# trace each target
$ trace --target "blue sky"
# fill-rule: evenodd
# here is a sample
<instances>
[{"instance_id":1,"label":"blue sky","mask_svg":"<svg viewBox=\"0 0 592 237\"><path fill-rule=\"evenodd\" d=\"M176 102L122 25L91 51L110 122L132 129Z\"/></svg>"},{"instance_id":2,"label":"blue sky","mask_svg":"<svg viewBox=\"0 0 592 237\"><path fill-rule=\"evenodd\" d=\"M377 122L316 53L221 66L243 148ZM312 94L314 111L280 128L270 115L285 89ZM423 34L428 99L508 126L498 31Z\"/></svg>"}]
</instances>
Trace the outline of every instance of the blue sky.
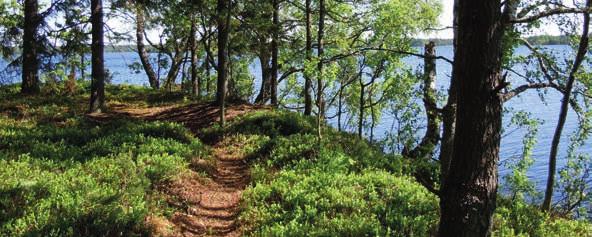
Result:
<instances>
[{"instance_id":1,"label":"blue sky","mask_svg":"<svg viewBox=\"0 0 592 237\"><path fill-rule=\"evenodd\" d=\"M442 27L452 26L453 4L454 0L440 0L443 6L443 11L439 19L441 28ZM118 31L133 31L133 24L129 24L123 23L122 19L107 19L107 23L113 27L118 29ZM445 30L420 34L419 37L424 38L452 38L452 30L450 29ZM556 25L552 24L547 24L544 28L537 32L534 32L534 34L545 34L558 35L559 31ZM158 39L158 33L156 32L148 32L150 39ZM49 5L50 0L39 0L44 5Z\"/></svg>"},{"instance_id":2,"label":"blue sky","mask_svg":"<svg viewBox=\"0 0 592 237\"><path fill-rule=\"evenodd\" d=\"M443 27L448 26L452 26L453 12L453 4L454 0L441 0L443 7L443 11L440 17L440 25ZM422 35L421 37L438 38L452 38L452 30L445 30L443 31L435 32ZM559 30L555 24L549 24L539 31L533 34L544 34L559 35Z\"/></svg>"}]
</instances>

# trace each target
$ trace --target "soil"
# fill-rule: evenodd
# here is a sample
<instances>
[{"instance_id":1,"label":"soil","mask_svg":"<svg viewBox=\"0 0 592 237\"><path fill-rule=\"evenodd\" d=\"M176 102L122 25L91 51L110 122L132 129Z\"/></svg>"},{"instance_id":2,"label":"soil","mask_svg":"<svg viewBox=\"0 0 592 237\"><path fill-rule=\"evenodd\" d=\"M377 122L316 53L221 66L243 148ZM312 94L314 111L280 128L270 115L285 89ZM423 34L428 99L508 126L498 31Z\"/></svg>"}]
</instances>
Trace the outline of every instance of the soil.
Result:
<instances>
[{"instance_id":1,"label":"soil","mask_svg":"<svg viewBox=\"0 0 592 237\"><path fill-rule=\"evenodd\" d=\"M173 237L182 236L242 236L242 230L238 218L240 214L242 193L250 181L250 170L244 156L238 150L241 146L219 142L213 145L213 159L206 160L199 158L193 160L191 166L192 171L167 184L157 188L167 194L170 204L177 207L180 211L175 212L168 220L161 217L150 216L146 218L146 224L152 227L152 236L169 236ZM219 120L219 111L217 106L213 104L193 104L182 106L169 106L142 108L134 108L124 104L111 104L108 113L88 115L91 119L102 121L118 117L130 117L148 120L173 121L183 124L196 134L203 128L208 127ZM266 109L267 107L243 104L229 105L226 112L226 117L228 121L238 116L254 110ZM208 174L202 176L200 172Z\"/></svg>"}]
</instances>

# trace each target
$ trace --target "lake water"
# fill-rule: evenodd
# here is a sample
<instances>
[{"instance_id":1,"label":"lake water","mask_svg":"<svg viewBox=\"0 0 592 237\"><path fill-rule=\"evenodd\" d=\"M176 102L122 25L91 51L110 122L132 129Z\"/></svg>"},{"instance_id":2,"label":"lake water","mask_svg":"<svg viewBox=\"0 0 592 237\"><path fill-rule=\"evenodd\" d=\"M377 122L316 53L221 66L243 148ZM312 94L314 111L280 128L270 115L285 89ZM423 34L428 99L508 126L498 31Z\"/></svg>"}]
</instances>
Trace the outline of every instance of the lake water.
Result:
<instances>
[{"instance_id":1,"label":"lake water","mask_svg":"<svg viewBox=\"0 0 592 237\"><path fill-rule=\"evenodd\" d=\"M536 184L539 190L544 190L547 174L548 155L552 138L558 117L560 105L560 94L550 90L544 103L535 91L529 91L517 97L506 103L505 107L529 112L536 118L544 122L539 126L538 141L534 149L533 156L535 163L527 174ZM121 84L148 85L147 78L143 73L136 73L127 66L139 61L137 54L132 52L106 53L106 67L113 76L112 83ZM501 147L501 157L502 163L513 158L520 157L523 146L522 142L525 131L520 130L512 132L506 132L503 137ZM574 112L570 111L561 144L559 167L563 166L565 162L566 150L569 144L570 137L577 128L577 119ZM451 73L451 64L439 60L437 64L437 85L441 90L446 91ZM386 134L391 131L391 127L395 119L392 115L385 114L377 125L374 134L377 139L384 138ZM255 79L253 88L254 94L260 87L261 76L259 64L256 60L249 68ZM437 47L437 54L453 59L453 52L451 46ZM409 57L404 59L406 65L416 68L422 65L423 59ZM581 153L592 154L592 148L589 141L580 148ZM546 46L550 50L565 52L569 50L568 46ZM514 130L508 127L510 119L508 115L504 119L504 127L507 131ZM18 77L3 77L2 82L19 81ZM500 177L506 174L510 171L502 166L500 170ZM518 48L518 54L525 54L529 51L524 48ZM5 62L0 60L0 69L4 68ZM336 121L331 119L330 124L336 125ZM166 71L160 73L165 76ZM515 69L521 71L519 67Z\"/></svg>"}]
</instances>

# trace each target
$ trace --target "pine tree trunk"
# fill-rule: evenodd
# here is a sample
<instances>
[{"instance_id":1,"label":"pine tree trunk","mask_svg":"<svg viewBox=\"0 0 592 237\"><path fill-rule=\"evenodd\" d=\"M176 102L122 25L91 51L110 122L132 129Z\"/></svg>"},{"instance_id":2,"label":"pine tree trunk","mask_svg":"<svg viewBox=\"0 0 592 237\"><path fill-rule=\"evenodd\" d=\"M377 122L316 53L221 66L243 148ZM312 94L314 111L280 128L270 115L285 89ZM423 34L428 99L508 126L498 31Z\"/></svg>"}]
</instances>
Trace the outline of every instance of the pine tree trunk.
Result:
<instances>
[{"instance_id":1,"label":"pine tree trunk","mask_svg":"<svg viewBox=\"0 0 592 237\"><path fill-rule=\"evenodd\" d=\"M92 42L91 46L92 56L92 79L91 88L90 111L92 113L101 113L105 104L105 80L104 57L104 48L103 7L102 0L91 0L91 10L92 14L91 18L92 32Z\"/></svg>"},{"instance_id":2,"label":"pine tree trunk","mask_svg":"<svg viewBox=\"0 0 592 237\"><path fill-rule=\"evenodd\" d=\"M278 60L279 54L278 44L279 36L279 27L280 29L279 20L279 0L273 0L273 38L271 43L272 55L271 78L271 103L274 107L278 105L278 97L277 93L278 83L278 64L279 58Z\"/></svg>"},{"instance_id":3,"label":"pine tree trunk","mask_svg":"<svg viewBox=\"0 0 592 237\"><path fill-rule=\"evenodd\" d=\"M225 125L225 107L227 90L228 68L228 50L229 34L229 30L230 8L229 10L230 0L218 0L217 4L218 24L218 74L217 89L216 102L220 107L219 111L220 115L220 125L223 126Z\"/></svg>"},{"instance_id":4,"label":"pine tree trunk","mask_svg":"<svg viewBox=\"0 0 592 237\"><path fill-rule=\"evenodd\" d=\"M22 79L21 92L24 94L35 94L40 92L38 72L39 62L37 51L37 29L39 25L38 4L38 0L25 0L24 5L25 5L24 14L25 12L23 41L22 72Z\"/></svg>"},{"instance_id":5,"label":"pine tree trunk","mask_svg":"<svg viewBox=\"0 0 592 237\"><path fill-rule=\"evenodd\" d=\"M139 57L145 72L148 77L149 83L152 89L159 89L160 83L156 74L150 62L150 57L145 47L144 42L145 28L145 24L144 5L140 3L136 3L136 41Z\"/></svg>"},{"instance_id":6,"label":"pine tree trunk","mask_svg":"<svg viewBox=\"0 0 592 237\"><path fill-rule=\"evenodd\" d=\"M363 137L363 125L364 119L365 113L364 115L365 109L365 83L363 83L363 78L361 73L359 78L360 90L359 106L358 125L358 137L361 138Z\"/></svg>"},{"instance_id":7,"label":"pine tree trunk","mask_svg":"<svg viewBox=\"0 0 592 237\"><path fill-rule=\"evenodd\" d=\"M192 18L191 27L190 39L191 55L191 74L192 94L198 96L196 97L201 97L201 80L198 76L198 67L197 62L198 64L197 54L196 31L197 26L194 18Z\"/></svg>"},{"instance_id":8,"label":"pine tree trunk","mask_svg":"<svg viewBox=\"0 0 592 237\"><path fill-rule=\"evenodd\" d=\"M211 92L211 85L210 81L211 73L211 67L209 57L210 59L210 40L208 39L206 39L206 46L207 48L204 62L205 64L206 73L205 77L206 89L206 95L209 96Z\"/></svg>"},{"instance_id":9,"label":"pine tree trunk","mask_svg":"<svg viewBox=\"0 0 592 237\"><path fill-rule=\"evenodd\" d=\"M319 62L318 64L317 93L317 105L318 109L317 120L317 129L319 141L322 137L322 125L324 118L324 106L323 95L324 91L323 78L323 70L324 44L323 46L324 41L323 36L324 38L325 17L326 13L325 4L325 0L319 0L319 13L318 36L318 48L317 50Z\"/></svg>"},{"instance_id":10,"label":"pine tree trunk","mask_svg":"<svg viewBox=\"0 0 592 237\"><path fill-rule=\"evenodd\" d=\"M492 216L496 206L497 182L502 110L502 103L500 98L497 94L501 81L502 38L505 28L502 22L501 5L500 0L460 0L458 6L458 38L453 75L458 82L458 98L457 119L452 160L449 173L443 185L440 202L441 214L439 230L441 236L489 236L492 222Z\"/></svg>"},{"instance_id":11,"label":"pine tree trunk","mask_svg":"<svg viewBox=\"0 0 592 237\"><path fill-rule=\"evenodd\" d=\"M270 64L270 56L268 50L267 45L261 45L260 48L259 59L260 59L262 78L261 87L258 95L255 100L255 104L265 104L270 99L271 89L271 74L272 70Z\"/></svg>"},{"instance_id":12,"label":"pine tree trunk","mask_svg":"<svg viewBox=\"0 0 592 237\"><path fill-rule=\"evenodd\" d=\"M443 184L447 176L452 158L452 154L454 143L454 136L456 124L457 93L458 84L453 72L449 86L447 102L443 110L442 118L443 120L443 129L441 142L439 159L440 163L440 183ZM458 26L458 0L454 0L453 15L453 22L454 28L453 32L454 36L453 43L455 51L458 46L457 44Z\"/></svg>"},{"instance_id":13,"label":"pine tree trunk","mask_svg":"<svg viewBox=\"0 0 592 237\"><path fill-rule=\"evenodd\" d=\"M311 11L312 13L311 6L311 0L306 0L305 3L306 7L305 11L306 17L306 60L309 61L312 59L312 28ZM310 116L312 113L312 97L311 93L312 87L312 79L308 73L304 73L305 82L304 91L304 98L305 104L304 115Z\"/></svg>"}]
</instances>

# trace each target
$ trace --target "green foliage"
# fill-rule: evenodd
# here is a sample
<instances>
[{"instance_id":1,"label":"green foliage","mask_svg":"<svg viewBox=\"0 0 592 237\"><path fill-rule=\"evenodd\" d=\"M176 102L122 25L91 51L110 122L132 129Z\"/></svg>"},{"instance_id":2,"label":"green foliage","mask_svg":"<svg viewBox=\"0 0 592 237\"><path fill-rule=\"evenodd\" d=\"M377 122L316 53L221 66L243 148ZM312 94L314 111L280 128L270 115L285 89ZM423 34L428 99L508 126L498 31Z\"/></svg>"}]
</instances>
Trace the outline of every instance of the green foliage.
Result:
<instances>
[{"instance_id":1,"label":"green foliage","mask_svg":"<svg viewBox=\"0 0 592 237\"><path fill-rule=\"evenodd\" d=\"M152 188L157 184L170 180L187 168L189 158L204 156L207 151L204 146L179 124L163 122L149 122L121 119L98 123L88 120L77 112L77 99L56 98L44 96L45 98L30 97L10 100L1 104L0 129L0 194L0 236L129 236L145 234L144 219L147 214L163 213L162 207L156 207L161 202Z\"/></svg>"},{"instance_id":2,"label":"green foliage","mask_svg":"<svg viewBox=\"0 0 592 237\"><path fill-rule=\"evenodd\" d=\"M508 190L511 198L515 200L525 201L527 197L533 199L537 198L538 194L534 185L527 176L528 169L533 165L534 161L532 157L532 153L537 141L538 127L541 121L531 118L531 114L521 111L514 114L511 120L511 124L515 125L519 128L525 128L526 130L523 140L523 150L521 156L517 157L515 161L506 166L512 172L504 178L505 182L504 184Z\"/></svg>"},{"instance_id":3,"label":"green foliage","mask_svg":"<svg viewBox=\"0 0 592 237\"><path fill-rule=\"evenodd\" d=\"M231 144L241 144L242 149L258 153L257 159L251 159L252 167L251 174L254 185L247 189L244 195L244 211L240 218L247 228L247 233L256 236L330 236L335 235L344 236L378 235L407 236L411 235L424 236L433 233L437 218L437 198L411 178L402 174L400 158L387 156L378 149L352 135L340 133L329 129L327 139L319 149L314 133L315 120L292 113L283 111L266 111L251 113L233 121L225 131L221 129L207 129L206 133L224 133L235 134L223 141L232 140Z\"/></svg>"},{"instance_id":4,"label":"green foliage","mask_svg":"<svg viewBox=\"0 0 592 237\"><path fill-rule=\"evenodd\" d=\"M420 185L408 177L398 177L389 172L370 169L357 172L349 172L355 169L355 159L344 154L323 149L315 159L303 157L299 160L292 160L292 164L279 171L273 179L260 179L255 181L257 185L247 190L245 196L247 208L242 215L242 219L250 229L251 235L258 236L374 236L378 235L407 236L413 235L424 236L432 232L437 220L437 199ZM296 150L300 149L283 147L277 150L281 151L287 149Z\"/></svg>"},{"instance_id":5,"label":"green foliage","mask_svg":"<svg viewBox=\"0 0 592 237\"><path fill-rule=\"evenodd\" d=\"M246 149L259 154L250 159L252 184L244 193L243 212L239 218L250 236L429 236L435 234L438 217L438 198L429 192L409 175L416 167L405 162L403 158L384 154L381 150L351 134L342 133L329 128L320 148L313 132L314 121L288 112L280 111L252 112L233 121L226 132L234 134L230 139L239 143ZM500 197L492 236L586 236L592 226L589 222L550 217L522 198L506 199ZM538 121L528 119L527 114L519 114L514 120L516 125L528 127L530 135L525 140L524 156L529 157ZM516 192L524 193L523 186L516 186ZM526 168L528 162L522 160L519 166ZM217 129L217 133L222 133L222 129ZM211 134L216 129L210 129Z\"/></svg>"},{"instance_id":6,"label":"green foliage","mask_svg":"<svg viewBox=\"0 0 592 237\"><path fill-rule=\"evenodd\" d=\"M303 116L296 113L285 111L272 111L262 110L245 115L235 121L231 121L227 128L223 129L218 126L214 126L210 128L203 129L201 132L201 137L205 140L219 140L224 133L229 134L260 135L264 135L273 138L280 136L287 136L298 133L307 134L315 134L315 123L313 118Z\"/></svg>"},{"instance_id":7,"label":"green foliage","mask_svg":"<svg viewBox=\"0 0 592 237\"><path fill-rule=\"evenodd\" d=\"M519 200L498 199L498 207L494 216L494 224L492 236L502 236L506 237L515 236L588 236L592 231L592 225L586 221L580 221L561 218L554 218L545 213L541 212L537 206L531 205Z\"/></svg>"}]
</instances>

